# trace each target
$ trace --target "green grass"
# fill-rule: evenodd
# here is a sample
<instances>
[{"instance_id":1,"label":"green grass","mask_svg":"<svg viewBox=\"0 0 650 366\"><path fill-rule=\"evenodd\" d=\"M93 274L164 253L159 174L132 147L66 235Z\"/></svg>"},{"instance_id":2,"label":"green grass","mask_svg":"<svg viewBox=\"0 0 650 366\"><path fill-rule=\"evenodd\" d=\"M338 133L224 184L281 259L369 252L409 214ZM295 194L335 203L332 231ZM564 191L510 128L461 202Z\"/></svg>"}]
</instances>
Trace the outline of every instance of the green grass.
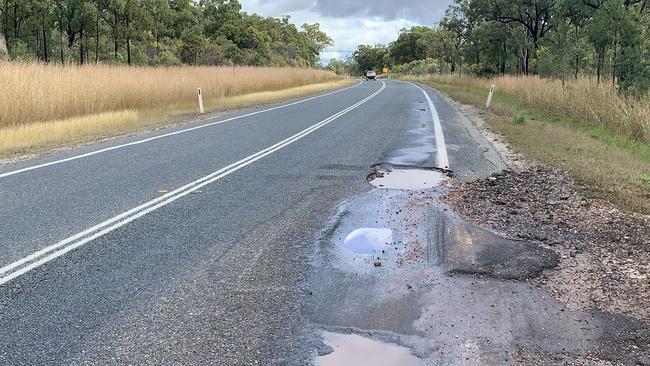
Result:
<instances>
[{"instance_id":1,"label":"green grass","mask_svg":"<svg viewBox=\"0 0 650 366\"><path fill-rule=\"evenodd\" d=\"M523 125L527 122L527 118L526 114L522 113L520 113L513 117L513 121L514 123L519 125Z\"/></svg>"},{"instance_id":2,"label":"green grass","mask_svg":"<svg viewBox=\"0 0 650 366\"><path fill-rule=\"evenodd\" d=\"M629 209L644 213L650 213L650 146L622 135L616 135L589 121L572 119L565 116L551 114L539 109L523 106L516 97L497 92L493 97L492 106L488 111L484 107L487 92L481 88L468 85L456 85L427 80L426 83L447 94L460 102L480 107L482 117L493 131L503 135L515 151L522 153L533 159L568 171L585 184L597 195Z\"/></svg>"}]
</instances>

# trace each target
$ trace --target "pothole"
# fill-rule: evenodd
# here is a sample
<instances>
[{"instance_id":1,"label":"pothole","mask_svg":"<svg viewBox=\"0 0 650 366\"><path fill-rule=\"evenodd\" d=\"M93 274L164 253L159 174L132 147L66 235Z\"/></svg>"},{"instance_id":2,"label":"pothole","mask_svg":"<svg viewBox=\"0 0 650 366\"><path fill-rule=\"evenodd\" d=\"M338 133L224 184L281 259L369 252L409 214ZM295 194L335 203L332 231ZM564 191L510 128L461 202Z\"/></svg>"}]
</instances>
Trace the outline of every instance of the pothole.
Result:
<instances>
[{"instance_id":1,"label":"pothole","mask_svg":"<svg viewBox=\"0 0 650 366\"><path fill-rule=\"evenodd\" d=\"M393 230L386 228L379 228L363 227L350 232L345 238L343 242L343 247L350 251L359 254L364 254L368 255L380 253L390 244L393 242Z\"/></svg>"},{"instance_id":2,"label":"pothole","mask_svg":"<svg viewBox=\"0 0 650 366\"><path fill-rule=\"evenodd\" d=\"M373 166L375 172L368 176L369 183L378 188L408 190L420 190L433 188L441 185L449 177L444 171L434 168L427 168L423 169L404 167L386 167L382 165Z\"/></svg>"},{"instance_id":3,"label":"pothole","mask_svg":"<svg viewBox=\"0 0 650 366\"><path fill-rule=\"evenodd\" d=\"M328 332L324 332L324 342L334 350L328 355L316 357L315 366L353 365L358 366L391 366L395 365L406 366L420 366L424 364L421 359L413 355L408 348L394 344L382 342L354 334L344 334Z\"/></svg>"}]
</instances>

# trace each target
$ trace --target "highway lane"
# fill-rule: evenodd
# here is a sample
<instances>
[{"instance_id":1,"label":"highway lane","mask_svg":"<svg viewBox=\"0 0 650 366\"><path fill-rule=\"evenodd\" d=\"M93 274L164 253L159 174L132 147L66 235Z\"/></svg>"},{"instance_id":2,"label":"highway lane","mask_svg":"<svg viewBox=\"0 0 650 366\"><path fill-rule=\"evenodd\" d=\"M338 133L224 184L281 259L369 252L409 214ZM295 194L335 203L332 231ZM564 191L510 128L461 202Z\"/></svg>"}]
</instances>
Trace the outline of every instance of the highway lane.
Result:
<instances>
[{"instance_id":1,"label":"highway lane","mask_svg":"<svg viewBox=\"0 0 650 366\"><path fill-rule=\"evenodd\" d=\"M320 98L236 120L94 155L80 159L0 178L0 193L3 204L0 213L0 234L6 244L0 256L0 268L50 244L55 243L98 223L162 195L160 191L170 191L275 143L335 113L368 95L368 88L354 87L326 96L328 102L320 103ZM197 126L180 126L171 131L163 130L141 136L135 136L123 141L119 139L83 148L59 152L35 161L28 161L0 168L0 174L7 174L24 168L51 162L179 131ZM209 120L198 124L203 126L217 121Z\"/></svg>"},{"instance_id":2,"label":"highway lane","mask_svg":"<svg viewBox=\"0 0 650 366\"><path fill-rule=\"evenodd\" d=\"M2 251L0 262L5 265L116 215L177 188L272 146L364 100L363 104L314 131L228 175L85 244L80 247L0 286L0 364L76 363L194 364L199 363L242 364L303 364L313 357L314 331L302 314L309 270L309 257L319 232L339 202L369 189L365 180L371 164L408 158L414 164L432 165L438 160L431 117L424 94L408 82L387 81L383 91L381 82L371 82L312 101L173 136L35 170L0 178L0 232ZM437 94L429 92L442 120L442 129L449 142L449 163L461 177L494 169L483 159L481 146L468 135L457 115ZM132 137L63 152L2 168L5 172L139 139Z\"/></svg>"}]
</instances>

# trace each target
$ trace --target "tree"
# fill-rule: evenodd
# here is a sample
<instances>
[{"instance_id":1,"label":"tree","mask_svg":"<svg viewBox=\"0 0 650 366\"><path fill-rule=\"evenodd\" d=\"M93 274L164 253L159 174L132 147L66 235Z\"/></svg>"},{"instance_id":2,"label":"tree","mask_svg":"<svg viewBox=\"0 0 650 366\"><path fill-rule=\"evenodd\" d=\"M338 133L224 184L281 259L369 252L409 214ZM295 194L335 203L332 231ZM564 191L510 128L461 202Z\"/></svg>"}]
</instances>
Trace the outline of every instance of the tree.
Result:
<instances>
[{"instance_id":1,"label":"tree","mask_svg":"<svg viewBox=\"0 0 650 366\"><path fill-rule=\"evenodd\" d=\"M445 16L440 23L440 28L444 29L446 33L442 35L446 44L450 39L454 49L444 51L451 68L451 73L455 72L457 63L459 63L458 59L461 55L461 50L466 44L475 49L474 55L476 64L480 64L480 52L478 52L478 40L470 37L471 34L476 24L476 17L467 0L455 0L447 10Z\"/></svg>"},{"instance_id":2,"label":"tree","mask_svg":"<svg viewBox=\"0 0 650 366\"><path fill-rule=\"evenodd\" d=\"M4 37L1 33L0 35L0 61L2 61L8 58L7 46L6 45Z\"/></svg>"},{"instance_id":3,"label":"tree","mask_svg":"<svg viewBox=\"0 0 650 366\"><path fill-rule=\"evenodd\" d=\"M144 4L143 19L146 19L147 28L151 30L153 34L153 39L156 57L160 57L161 44L163 37L169 37L173 35L172 26L175 18L175 14L170 5L169 0L144 0Z\"/></svg>"},{"instance_id":4,"label":"tree","mask_svg":"<svg viewBox=\"0 0 650 366\"><path fill-rule=\"evenodd\" d=\"M553 29L553 25L551 21L552 10L556 3L556 0L529 0L525 1L513 0L487 0L487 10L491 19L504 24L517 24L522 26L530 40L530 45L532 49L527 48L525 52L522 52L524 73L528 75L531 71L530 66L531 57L536 59L540 41L547 33Z\"/></svg>"},{"instance_id":5,"label":"tree","mask_svg":"<svg viewBox=\"0 0 650 366\"><path fill-rule=\"evenodd\" d=\"M311 41L314 52L319 53L323 51L326 47L335 45L333 41L327 34L320 30L320 23L308 24L306 23L301 26L307 38Z\"/></svg>"},{"instance_id":6,"label":"tree","mask_svg":"<svg viewBox=\"0 0 650 366\"><path fill-rule=\"evenodd\" d=\"M398 38L390 44L390 50L393 60L396 64L408 63L409 62L426 58L430 52L430 46L428 41L433 30L432 28L420 26L415 26L409 29L402 29L399 34Z\"/></svg>"},{"instance_id":7,"label":"tree","mask_svg":"<svg viewBox=\"0 0 650 366\"><path fill-rule=\"evenodd\" d=\"M335 45L333 41L327 34L320 30L320 23L308 24L306 23L302 25L303 32L309 42L309 48L312 54L310 58L310 65L315 65L317 61L317 57L326 47Z\"/></svg>"},{"instance_id":8,"label":"tree","mask_svg":"<svg viewBox=\"0 0 650 366\"><path fill-rule=\"evenodd\" d=\"M326 69L336 73L338 75L346 74L350 73L351 69L351 60L344 60L342 61L335 58L331 58L326 68Z\"/></svg>"},{"instance_id":9,"label":"tree","mask_svg":"<svg viewBox=\"0 0 650 366\"><path fill-rule=\"evenodd\" d=\"M376 70L381 69L385 65L386 55L388 55L388 49L383 44L377 44L373 46L367 45L360 45L352 55L352 59L354 60L354 65L352 72L356 74L361 74L369 70Z\"/></svg>"},{"instance_id":10,"label":"tree","mask_svg":"<svg viewBox=\"0 0 650 366\"><path fill-rule=\"evenodd\" d=\"M321 52L334 42L317 24L304 24L300 29L290 22L289 17L273 18L242 12L238 0L0 0L0 32L3 55L6 46L9 58L28 60L36 59L51 62L51 55L58 55L54 62L86 64L94 57L94 63L158 64L173 65L182 62L194 64L233 64L295 66L316 66Z\"/></svg>"}]
</instances>

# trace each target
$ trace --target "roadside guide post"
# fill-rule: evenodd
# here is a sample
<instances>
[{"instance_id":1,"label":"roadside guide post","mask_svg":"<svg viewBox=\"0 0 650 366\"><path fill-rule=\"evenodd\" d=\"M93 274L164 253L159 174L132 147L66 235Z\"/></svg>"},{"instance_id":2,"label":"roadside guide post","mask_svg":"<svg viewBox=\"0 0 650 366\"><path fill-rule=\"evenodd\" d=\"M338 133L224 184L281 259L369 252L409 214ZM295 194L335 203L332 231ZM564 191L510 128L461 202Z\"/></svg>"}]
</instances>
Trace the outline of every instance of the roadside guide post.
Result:
<instances>
[{"instance_id":1,"label":"roadside guide post","mask_svg":"<svg viewBox=\"0 0 650 366\"><path fill-rule=\"evenodd\" d=\"M493 84L491 84L489 89L489 93L487 99L485 107L488 108L490 107L491 102L493 94L495 89L495 85Z\"/></svg>"},{"instance_id":2,"label":"roadside guide post","mask_svg":"<svg viewBox=\"0 0 650 366\"><path fill-rule=\"evenodd\" d=\"M201 114L205 113L204 112L203 100L201 88L198 88L198 95L199 113Z\"/></svg>"}]
</instances>

